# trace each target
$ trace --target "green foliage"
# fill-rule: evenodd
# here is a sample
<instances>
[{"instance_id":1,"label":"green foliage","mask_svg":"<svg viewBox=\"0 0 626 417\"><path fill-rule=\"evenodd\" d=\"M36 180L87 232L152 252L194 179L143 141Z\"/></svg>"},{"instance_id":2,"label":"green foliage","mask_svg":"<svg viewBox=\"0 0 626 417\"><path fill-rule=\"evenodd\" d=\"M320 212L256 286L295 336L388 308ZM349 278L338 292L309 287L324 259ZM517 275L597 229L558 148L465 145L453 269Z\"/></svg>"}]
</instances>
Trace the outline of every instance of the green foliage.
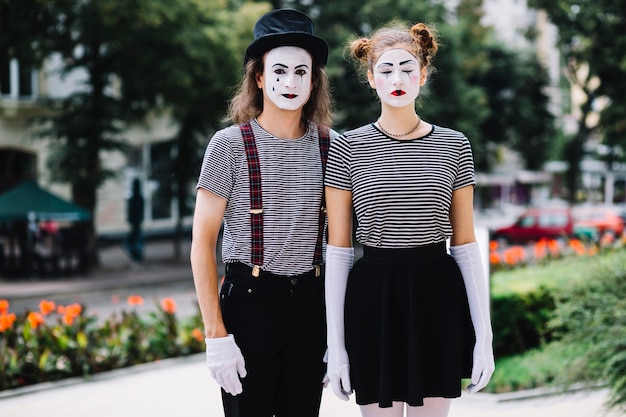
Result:
<instances>
[{"instance_id":1,"label":"green foliage","mask_svg":"<svg viewBox=\"0 0 626 417\"><path fill-rule=\"evenodd\" d=\"M345 48L350 41L360 36L369 36L373 30L394 20L406 24L424 22L437 31L441 45L433 64L435 69L421 93L418 112L429 122L454 128L465 133L471 139L476 166L482 170L487 170L498 162L494 149L496 145L506 145L520 152L529 168L536 168L546 159L551 147L553 119L547 109L547 98L543 92L547 84L546 72L538 63L537 58L517 50L510 50L494 43L492 30L480 23L482 15L481 0L462 0L455 9L449 10L444 2L436 0L423 2L376 0L361 2L338 2L319 0L310 9L302 8L316 18L316 31L330 44L330 54L328 68L336 104L335 118L337 130L342 131L374 121L381 110L377 96L367 83L362 74L358 74Z\"/></svg>"},{"instance_id":2,"label":"green foliage","mask_svg":"<svg viewBox=\"0 0 626 417\"><path fill-rule=\"evenodd\" d=\"M512 355L496 355L497 361L496 372L488 388L492 393L554 385L566 388L575 384L586 383L590 386L598 384L608 384L611 390L610 407L625 409L626 401L626 269L626 250L620 249L603 251L592 257L564 257L546 264L499 272L492 276L492 296L494 305L492 317L497 348L503 338L517 339L511 335L526 332L524 337L532 336L532 327L543 321L541 329L534 327L545 339L535 348ZM556 307L549 312L550 299L554 301ZM524 302L532 306L529 311L525 311ZM527 327L520 329L515 327L521 322Z\"/></svg>"},{"instance_id":3,"label":"green foliage","mask_svg":"<svg viewBox=\"0 0 626 417\"><path fill-rule=\"evenodd\" d=\"M522 353L534 348L541 346L550 340L551 336L547 328L547 324L554 308L554 300L552 294L544 287L540 287L532 291L511 293L492 296L492 322L494 333L494 350L497 357Z\"/></svg>"},{"instance_id":4,"label":"green foliage","mask_svg":"<svg viewBox=\"0 0 626 417\"><path fill-rule=\"evenodd\" d=\"M623 87L626 83L626 62L623 52L626 47L626 4L620 0L564 0L556 2L549 0L531 0L528 5L546 10L549 20L558 28L558 43L569 80L583 96L583 100L579 103L578 133L572 137L565 149L564 155L569 163L568 184L571 202L575 200L575 192L578 186L580 173L579 165L585 155L584 146L591 133L598 133L610 151L599 156L611 164L616 160L625 157L616 153L616 146L624 147L626 143L626 127L622 117L626 108L626 98L623 93ZM590 125L591 118L586 117L594 108L597 98L606 98L606 106L597 106L601 116L599 125Z\"/></svg>"},{"instance_id":5,"label":"green foliage","mask_svg":"<svg viewBox=\"0 0 626 417\"><path fill-rule=\"evenodd\" d=\"M626 366L626 282L626 255L623 251L615 256L595 259L585 282L565 289L557 299L557 306L554 317L550 324L551 328L560 336L563 343L574 344L589 343L589 348L568 366L569 371L564 377L562 382L568 384L585 381L589 383L608 382L612 392L611 406L626 409L626 387L624 370Z\"/></svg>"},{"instance_id":6,"label":"green foliage","mask_svg":"<svg viewBox=\"0 0 626 417\"><path fill-rule=\"evenodd\" d=\"M498 357L495 371L486 391L493 393L500 393L539 388L545 388L554 386L571 362L585 352L588 346L581 344L562 344L558 342L554 342L529 350L520 354L503 357Z\"/></svg>"}]
</instances>

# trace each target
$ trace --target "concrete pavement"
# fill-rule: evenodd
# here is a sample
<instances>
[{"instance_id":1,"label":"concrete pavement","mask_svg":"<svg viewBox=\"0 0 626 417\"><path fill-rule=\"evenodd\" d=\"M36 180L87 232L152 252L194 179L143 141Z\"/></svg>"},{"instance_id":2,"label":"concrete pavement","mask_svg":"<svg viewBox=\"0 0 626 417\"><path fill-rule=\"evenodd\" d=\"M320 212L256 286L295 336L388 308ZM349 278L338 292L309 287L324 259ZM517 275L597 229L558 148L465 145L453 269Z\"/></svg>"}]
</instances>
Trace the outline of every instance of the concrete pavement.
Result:
<instances>
[{"instance_id":1,"label":"concrete pavement","mask_svg":"<svg viewBox=\"0 0 626 417\"><path fill-rule=\"evenodd\" d=\"M189 357L170 359L155 363L146 364L101 374L86 380L76 378L64 381L0 393L0 417L127 417L148 416L152 417L195 416L219 417L224 415L222 411L219 387L210 377L204 363L204 354L198 354ZM600 390L553 396L542 396L523 399L513 399L485 394L465 395L454 401L448 417L617 417L621 414L603 414L602 404L606 397L606 391ZM348 403L340 400L328 389L324 389L320 417L360 417L359 408L354 402L354 395Z\"/></svg>"},{"instance_id":2,"label":"concrete pavement","mask_svg":"<svg viewBox=\"0 0 626 417\"><path fill-rule=\"evenodd\" d=\"M88 379L76 378L0 392L0 417L129 417L133 416L168 417L174 415L223 416L219 388L210 377L205 365L203 353L184 358L175 358L95 375ZM84 301L90 311L102 312L106 305L110 305L112 295L119 297L133 293L153 294L156 298L159 294L178 297L179 305L194 303L194 294L190 268L186 259L176 263L171 257L172 249L170 242L148 243L145 263L141 268L133 267L119 247L107 248L101 252L102 267L87 277L51 278L30 281L0 280L0 298L10 299L11 307L36 308L40 298L49 298L61 303L65 300ZM606 414L602 403L608 398L606 389L549 396L543 391L535 391L495 395L481 393L463 396L453 401L449 417L505 416L510 417L622 417L626 415L616 413ZM337 399L330 389L324 389L320 417L356 417L361 415L353 397L348 403ZM182 252L189 253L187 245Z\"/></svg>"}]
</instances>

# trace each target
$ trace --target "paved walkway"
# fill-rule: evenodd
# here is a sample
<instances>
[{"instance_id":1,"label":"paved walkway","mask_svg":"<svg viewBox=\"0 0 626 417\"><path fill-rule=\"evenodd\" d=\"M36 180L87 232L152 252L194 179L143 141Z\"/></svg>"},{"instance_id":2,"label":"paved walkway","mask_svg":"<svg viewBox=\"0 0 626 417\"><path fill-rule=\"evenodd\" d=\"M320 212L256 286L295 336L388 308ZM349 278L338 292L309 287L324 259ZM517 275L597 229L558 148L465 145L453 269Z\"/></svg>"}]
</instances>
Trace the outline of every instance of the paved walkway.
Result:
<instances>
[{"instance_id":1,"label":"paved walkway","mask_svg":"<svg viewBox=\"0 0 626 417\"><path fill-rule=\"evenodd\" d=\"M203 353L189 357L170 359L96 375L87 380L76 378L0 392L0 417L134 417L138 416L169 417L173 415L223 417L218 386L210 377L205 365ZM55 299L80 297L84 301L96 303L100 296L102 303L110 303L110 293L122 294L162 287L167 294L174 292L189 301L193 299L191 272L187 261L175 262L171 260L171 243L151 243L146 250L147 259L145 265L134 269L119 247L102 250L102 268L89 276L26 281L0 280L0 298L9 298L12 307L21 305L25 308L44 297ZM465 395L453 402L449 417L505 416L510 417L625 417L625 414L604 414L603 403L608 395L605 390L559 395L543 395L542 391L500 395L483 394ZM359 417L360 413L353 398L348 403L337 399L330 390L325 388L320 417ZM182 252L188 254L188 246Z\"/></svg>"},{"instance_id":2,"label":"paved walkway","mask_svg":"<svg viewBox=\"0 0 626 417\"><path fill-rule=\"evenodd\" d=\"M87 381L78 378L9 392L0 392L0 417L127 417L148 416L152 417L195 416L219 417L223 415L218 385L210 378L204 363L204 354L198 354L190 357L171 359L114 371L96 376ZM606 391L601 390L574 394L504 401L508 398L482 394L467 395L453 401L449 417L609 417L616 417L620 414L603 415L602 404L606 396ZM348 402L337 399L329 388L324 390L320 417L360 417L359 409L353 398Z\"/></svg>"}]
</instances>

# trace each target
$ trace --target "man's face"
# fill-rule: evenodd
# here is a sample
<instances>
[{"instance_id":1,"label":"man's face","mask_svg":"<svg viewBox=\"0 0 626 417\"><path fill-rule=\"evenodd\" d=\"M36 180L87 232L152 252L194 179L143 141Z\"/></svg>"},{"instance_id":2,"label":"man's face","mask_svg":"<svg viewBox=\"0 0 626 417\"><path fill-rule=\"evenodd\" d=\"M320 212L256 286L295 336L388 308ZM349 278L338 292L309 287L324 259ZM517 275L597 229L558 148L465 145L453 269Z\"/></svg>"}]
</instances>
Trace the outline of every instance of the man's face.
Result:
<instances>
[{"instance_id":1,"label":"man's face","mask_svg":"<svg viewBox=\"0 0 626 417\"><path fill-rule=\"evenodd\" d=\"M291 46L283 46L272 49L266 54L263 74L257 78L257 85L264 90L266 97L279 108L283 110L297 110L304 106L309 99L312 89L312 57L305 49Z\"/></svg>"},{"instance_id":2,"label":"man's face","mask_svg":"<svg viewBox=\"0 0 626 417\"><path fill-rule=\"evenodd\" d=\"M404 107L409 105L413 105L420 92L420 88L424 83L426 79L426 73L425 69L420 69L420 65L418 59L412 54L406 50L401 48L394 48L386 51L380 55L368 77L371 87L376 89L378 95L382 102L392 107Z\"/></svg>"}]
</instances>

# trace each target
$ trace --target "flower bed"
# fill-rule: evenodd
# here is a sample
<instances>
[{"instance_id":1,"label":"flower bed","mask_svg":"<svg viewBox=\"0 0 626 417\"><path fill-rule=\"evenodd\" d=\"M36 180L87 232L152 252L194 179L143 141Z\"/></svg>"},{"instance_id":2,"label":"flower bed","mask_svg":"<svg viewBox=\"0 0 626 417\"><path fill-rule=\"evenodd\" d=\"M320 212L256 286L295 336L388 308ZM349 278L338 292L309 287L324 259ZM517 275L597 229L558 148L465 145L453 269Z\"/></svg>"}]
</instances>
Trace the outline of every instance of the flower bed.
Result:
<instances>
[{"instance_id":1,"label":"flower bed","mask_svg":"<svg viewBox=\"0 0 626 417\"><path fill-rule=\"evenodd\" d=\"M606 235L599 241L586 241L579 239L560 240L554 239L543 239L537 242L526 245L501 246L495 241L490 241L490 249L489 258L491 271L494 272L504 269L511 269L524 266L535 265L547 262L567 256L593 256L599 253L599 251L619 248L626 244L626 234L620 239L615 238L611 235Z\"/></svg>"},{"instance_id":2,"label":"flower bed","mask_svg":"<svg viewBox=\"0 0 626 417\"><path fill-rule=\"evenodd\" d=\"M86 314L81 304L57 305L51 300L41 300L38 311L30 311L18 316L10 311L8 300L0 300L0 391L33 384L76 376L83 376L161 359L192 354L204 351L204 339L199 312L191 317L180 319L176 317L176 302L170 298L163 298L154 312L139 315L134 307L144 304L142 296L134 295L127 298L128 310L104 320Z\"/></svg>"}]
</instances>

